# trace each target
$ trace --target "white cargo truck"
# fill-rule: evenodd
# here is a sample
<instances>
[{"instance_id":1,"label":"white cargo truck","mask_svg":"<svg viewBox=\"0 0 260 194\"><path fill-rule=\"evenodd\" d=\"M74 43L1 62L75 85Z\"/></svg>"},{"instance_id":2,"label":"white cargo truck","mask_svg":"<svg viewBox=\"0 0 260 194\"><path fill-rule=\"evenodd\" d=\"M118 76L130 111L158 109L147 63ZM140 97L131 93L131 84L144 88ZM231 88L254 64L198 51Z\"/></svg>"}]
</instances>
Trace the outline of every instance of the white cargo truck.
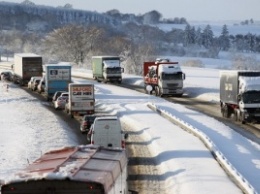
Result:
<instances>
[{"instance_id":1,"label":"white cargo truck","mask_svg":"<svg viewBox=\"0 0 260 194\"><path fill-rule=\"evenodd\" d=\"M94 84L76 83L70 83L68 87L69 95L68 101L65 107L65 110L71 117L72 118L77 115L93 114L95 111L95 101Z\"/></svg>"},{"instance_id":2,"label":"white cargo truck","mask_svg":"<svg viewBox=\"0 0 260 194\"><path fill-rule=\"evenodd\" d=\"M42 64L43 66L42 57L42 56L32 53L15 53L14 58L13 80L14 83L18 83L21 85L26 85L30 81L31 77L38 76L42 76L43 69Z\"/></svg>"}]
</instances>

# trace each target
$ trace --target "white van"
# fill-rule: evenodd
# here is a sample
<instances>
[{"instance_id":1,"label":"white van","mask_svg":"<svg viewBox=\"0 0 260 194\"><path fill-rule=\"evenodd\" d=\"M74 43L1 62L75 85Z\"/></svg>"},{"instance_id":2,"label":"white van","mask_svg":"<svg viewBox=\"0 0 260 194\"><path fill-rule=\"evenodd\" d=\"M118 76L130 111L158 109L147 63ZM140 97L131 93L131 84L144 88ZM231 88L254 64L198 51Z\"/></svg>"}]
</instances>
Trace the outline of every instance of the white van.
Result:
<instances>
[{"instance_id":1,"label":"white van","mask_svg":"<svg viewBox=\"0 0 260 194\"><path fill-rule=\"evenodd\" d=\"M103 147L126 148L125 147L125 139L126 139L128 135L123 133L122 129L121 128L121 124L119 120L116 116L105 116L103 117L97 117L92 125L90 130L91 136L91 144L99 145Z\"/></svg>"}]
</instances>

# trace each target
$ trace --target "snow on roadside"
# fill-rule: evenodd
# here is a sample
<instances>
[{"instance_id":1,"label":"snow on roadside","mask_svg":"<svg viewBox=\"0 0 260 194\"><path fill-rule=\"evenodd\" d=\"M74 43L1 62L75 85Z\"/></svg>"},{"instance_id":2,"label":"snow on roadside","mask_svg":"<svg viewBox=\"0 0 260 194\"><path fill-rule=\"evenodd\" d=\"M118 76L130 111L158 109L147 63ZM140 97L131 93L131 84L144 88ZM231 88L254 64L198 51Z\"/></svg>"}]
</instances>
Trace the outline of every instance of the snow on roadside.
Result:
<instances>
[{"instance_id":1,"label":"snow on roadside","mask_svg":"<svg viewBox=\"0 0 260 194\"><path fill-rule=\"evenodd\" d=\"M28 163L33 161L45 152L53 148L58 148L77 144L75 136L72 132L69 132L68 127L65 122L56 117L52 112L47 110L42 103L25 91L14 84L10 84L10 88L8 92L6 92L2 82L0 82L0 135L0 179L4 179L19 169L25 167Z\"/></svg>"}]
</instances>

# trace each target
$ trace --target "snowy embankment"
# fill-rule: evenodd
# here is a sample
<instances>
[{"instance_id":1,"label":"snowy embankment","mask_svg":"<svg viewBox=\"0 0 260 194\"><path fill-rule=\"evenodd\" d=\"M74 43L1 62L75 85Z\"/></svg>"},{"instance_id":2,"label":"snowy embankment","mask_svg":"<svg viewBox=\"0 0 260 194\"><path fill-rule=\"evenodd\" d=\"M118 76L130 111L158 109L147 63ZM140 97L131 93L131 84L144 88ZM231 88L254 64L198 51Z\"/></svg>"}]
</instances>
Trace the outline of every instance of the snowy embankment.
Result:
<instances>
[{"instance_id":1,"label":"snowy embankment","mask_svg":"<svg viewBox=\"0 0 260 194\"><path fill-rule=\"evenodd\" d=\"M245 193L256 194L257 192L252 185L248 182L246 178L241 175L237 169L232 165L225 156L218 148L212 140L204 133L200 130L189 123L186 122L180 118L176 117L159 106L154 105L156 104L148 103L148 107L155 111L164 117L168 119L177 125L186 130L190 132L199 138L206 146L211 152L216 160L220 163L220 164L228 173L241 188Z\"/></svg>"}]
</instances>

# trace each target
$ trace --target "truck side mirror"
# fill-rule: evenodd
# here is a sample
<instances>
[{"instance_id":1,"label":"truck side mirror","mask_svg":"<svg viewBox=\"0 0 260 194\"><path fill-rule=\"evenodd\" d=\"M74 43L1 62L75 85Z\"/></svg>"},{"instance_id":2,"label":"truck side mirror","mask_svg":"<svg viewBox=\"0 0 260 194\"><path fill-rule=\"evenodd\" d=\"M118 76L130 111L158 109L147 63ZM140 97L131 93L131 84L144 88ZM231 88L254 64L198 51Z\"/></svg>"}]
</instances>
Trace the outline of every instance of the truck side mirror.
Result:
<instances>
[{"instance_id":1,"label":"truck side mirror","mask_svg":"<svg viewBox=\"0 0 260 194\"><path fill-rule=\"evenodd\" d=\"M121 68L121 72L124 73L124 68Z\"/></svg>"},{"instance_id":2,"label":"truck side mirror","mask_svg":"<svg viewBox=\"0 0 260 194\"><path fill-rule=\"evenodd\" d=\"M237 100L240 101L241 99L241 94L238 94L237 96Z\"/></svg>"},{"instance_id":3,"label":"truck side mirror","mask_svg":"<svg viewBox=\"0 0 260 194\"><path fill-rule=\"evenodd\" d=\"M183 80L185 80L186 76L183 72Z\"/></svg>"},{"instance_id":4,"label":"truck side mirror","mask_svg":"<svg viewBox=\"0 0 260 194\"><path fill-rule=\"evenodd\" d=\"M129 138L128 137L128 133L125 133L124 136L125 139Z\"/></svg>"}]
</instances>

